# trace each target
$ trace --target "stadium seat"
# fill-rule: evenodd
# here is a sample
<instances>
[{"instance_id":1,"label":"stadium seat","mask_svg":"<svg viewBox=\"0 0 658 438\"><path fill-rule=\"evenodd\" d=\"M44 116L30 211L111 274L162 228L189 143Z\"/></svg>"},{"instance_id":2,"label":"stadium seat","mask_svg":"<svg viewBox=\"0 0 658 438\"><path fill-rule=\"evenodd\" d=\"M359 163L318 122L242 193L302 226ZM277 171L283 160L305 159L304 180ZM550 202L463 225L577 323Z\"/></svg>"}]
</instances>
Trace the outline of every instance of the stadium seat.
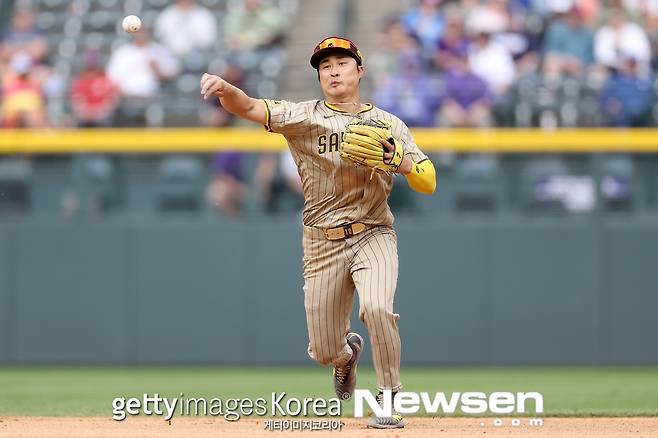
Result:
<instances>
[{"instance_id":1,"label":"stadium seat","mask_svg":"<svg viewBox=\"0 0 658 438\"><path fill-rule=\"evenodd\" d=\"M22 213L26 212L30 209L31 201L31 184L33 173L33 169L27 159L21 158L4 158L0 160L0 214L5 213Z\"/></svg>"},{"instance_id":2,"label":"stadium seat","mask_svg":"<svg viewBox=\"0 0 658 438\"><path fill-rule=\"evenodd\" d=\"M106 10L120 11L123 7L122 2L119 0L95 0L99 5L102 8Z\"/></svg>"},{"instance_id":3,"label":"stadium seat","mask_svg":"<svg viewBox=\"0 0 658 438\"><path fill-rule=\"evenodd\" d=\"M163 9L168 6L171 2L168 0L147 0L147 5L151 8L159 9Z\"/></svg>"},{"instance_id":4,"label":"stadium seat","mask_svg":"<svg viewBox=\"0 0 658 438\"><path fill-rule=\"evenodd\" d=\"M118 189L116 169L110 157L98 155L78 155L73 158L71 175L74 189L77 195L79 208L83 213L93 214L106 213L117 208L118 200Z\"/></svg>"},{"instance_id":5,"label":"stadium seat","mask_svg":"<svg viewBox=\"0 0 658 438\"><path fill-rule=\"evenodd\" d=\"M210 9L218 9L224 7L225 0L201 0L201 4L206 7Z\"/></svg>"},{"instance_id":6,"label":"stadium seat","mask_svg":"<svg viewBox=\"0 0 658 438\"><path fill-rule=\"evenodd\" d=\"M45 11L38 14L36 20L36 27L39 31L44 32L52 32L54 29L59 27L61 29L63 21L62 20L63 16L54 12L49 11Z\"/></svg>"},{"instance_id":7,"label":"stadium seat","mask_svg":"<svg viewBox=\"0 0 658 438\"><path fill-rule=\"evenodd\" d=\"M600 190L602 206L606 211L631 211L634 207L637 197L636 195L635 166L633 161L629 156L623 155L617 156L604 156L600 157L600 163L601 167L600 174Z\"/></svg>"},{"instance_id":8,"label":"stadium seat","mask_svg":"<svg viewBox=\"0 0 658 438\"><path fill-rule=\"evenodd\" d=\"M499 157L491 155L471 155L458 160L455 165L454 182L454 208L459 212L492 212L499 208L501 189L499 163Z\"/></svg>"},{"instance_id":9,"label":"stadium seat","mask_svg":"<svg viewBox=\"0 0 658 438\"><path fill-rule=\"evenodd\" d=\"M205 185L205 178L203 164L200 158L189 156L169 156L162 159L158 167L157 174L158 185L156 197L156 207L159 212L196 212L202 207L202 196Z\"/></svg>"},{"instance_id":10,"label":"stadium seat","mask_svg":"<svg viewBox=\"0 0 658 438\"><path fill-rule=\"evenodd\" d=\"M554 197L547 191L547 186L553 177L558 177L568 175L568 168L562 157L545 156L547 157L531 157L521 171L520 186L520 196L521 206L524 211L530 213L538 212L542 213L557 212L564 212L565 208L562 200Z\"/></svg>"},{"instance_id":11,"label":"stadium seat","mask_svg":"<svg viewBox=\"0 0 658 438\"><path fill-rule=\"evenodd\" d=\"M49 11L61 11L65 10L69 2L65 0L40 0L34 3L37 10L42 11L46 10Z\"/></svg>"}]
</instances>

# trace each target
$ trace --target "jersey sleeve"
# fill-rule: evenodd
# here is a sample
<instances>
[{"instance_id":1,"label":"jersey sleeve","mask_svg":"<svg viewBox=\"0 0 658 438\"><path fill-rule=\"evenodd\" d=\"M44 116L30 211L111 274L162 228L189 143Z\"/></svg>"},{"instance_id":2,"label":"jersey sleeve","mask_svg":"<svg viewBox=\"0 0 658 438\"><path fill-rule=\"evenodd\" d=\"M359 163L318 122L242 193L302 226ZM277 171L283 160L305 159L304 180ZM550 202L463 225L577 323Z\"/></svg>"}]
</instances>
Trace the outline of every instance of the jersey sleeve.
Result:
<instances>
[{"instance_id":1,"label":"jersey sleeve","mask_svg":"<svg viewBox=\"0 0 658 438\"><path fill-rule=\"evenodd\" d=\"M281 100L263 99L266 106L266 122L264 126L268 132L278 133L287 136L302 135L307 129L310 117L307 106L302 104Z\"/></svg>"},{"instance_id":2,"label":"jersey sleeve","mask_svg":"<svg viewBox=\"0 0 658 438\"><path fill-rule=\"evenodd\" d=\"M401 142L406 155L408 155L416 164L428 159L427 155L419 149L415 142L408 127L400 119L393 119L392 134L395 139Z\"/></svg>"}]
</instances>

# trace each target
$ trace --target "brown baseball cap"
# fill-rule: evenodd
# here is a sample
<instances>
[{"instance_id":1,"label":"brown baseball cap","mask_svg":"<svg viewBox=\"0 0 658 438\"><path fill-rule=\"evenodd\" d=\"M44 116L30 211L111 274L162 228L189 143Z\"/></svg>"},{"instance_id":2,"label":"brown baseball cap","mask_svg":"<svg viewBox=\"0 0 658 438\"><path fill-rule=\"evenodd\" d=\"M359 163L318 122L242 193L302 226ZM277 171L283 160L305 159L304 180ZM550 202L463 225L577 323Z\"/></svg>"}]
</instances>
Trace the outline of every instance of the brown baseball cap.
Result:
<instances>
[{"instance_id":1,"label":"brown baseball cap","mask_svg":"<svg viewBox=\"0 0 658 438\"><path fill-rule=\"evenodd\" d=\"M321 60L330 53L338 52L342 52L354 58L360 67L363 63L363 57L361 53L354 43L350 40L345 38L334 36L326 38L316 45L312 56L310 62L313 68L318 69Z\"/></svg>"}]
</instances>

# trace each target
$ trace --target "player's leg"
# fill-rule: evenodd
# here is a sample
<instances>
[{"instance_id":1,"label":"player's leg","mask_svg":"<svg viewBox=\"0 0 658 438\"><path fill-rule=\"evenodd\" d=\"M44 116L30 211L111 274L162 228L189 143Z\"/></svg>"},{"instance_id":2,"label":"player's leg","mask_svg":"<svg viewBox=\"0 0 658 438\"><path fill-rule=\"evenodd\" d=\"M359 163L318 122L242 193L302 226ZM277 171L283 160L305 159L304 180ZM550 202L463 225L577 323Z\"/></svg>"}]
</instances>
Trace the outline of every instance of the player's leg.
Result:
<instances>
[{"instance_id":1,"label":"player's leg","mask_svg":"<svg viewBox=\"0 0 658 438\"><path fill-rule=\"evenodd\" d=\"M345 257L345 243L341 241L328 241L319 229L304 227L304 298L309 339L308 355L322 365L331 364L342 366L352 358L352 349L347 343L346 336L349 330L349 320L354 298L354 284L350 275L348 263Z\"/></svg>"},{"instance_id":2,"label":"player's leg","mask_svg":"<svg viewBox=\"0 0 658 438\"><path fill-rule=\"evenodd\" d=\"M373 354L373 360L377 376L379 393L377 397L379 402L383 402L383 390L391 390L393 395L401 389L400 374L400 339L397 322L400 316L392 312L398 272L397 241L395 233L391 227L377 227L372 233L365 236L354 247L354 257L351 269L353 279L359 294L360 308L359 317L366 325L370 336ZM394 412L389 417L372 417L368 423L368 427L384 429L403 428L405 424L401 415Z\"/></svg>"},{"instance_id":3,"label":"player's leg","mask_svg":"<svg viewBox=\"0 0 658 438\"><path fill-rule=\"evenodd\" d=\"M374 366L376 371L379 390L387 390L397 391L401 388L400 375L400 356L401 348L397 321L400 315L393 313L393 306L398 274L397 239L394 230L390 227L378 227L351 247L354 252L353 262L351 267L352 277L358 291L360 305L359 316L366 326L368 330L371 342Z\"/></svg>"}]
</instances>

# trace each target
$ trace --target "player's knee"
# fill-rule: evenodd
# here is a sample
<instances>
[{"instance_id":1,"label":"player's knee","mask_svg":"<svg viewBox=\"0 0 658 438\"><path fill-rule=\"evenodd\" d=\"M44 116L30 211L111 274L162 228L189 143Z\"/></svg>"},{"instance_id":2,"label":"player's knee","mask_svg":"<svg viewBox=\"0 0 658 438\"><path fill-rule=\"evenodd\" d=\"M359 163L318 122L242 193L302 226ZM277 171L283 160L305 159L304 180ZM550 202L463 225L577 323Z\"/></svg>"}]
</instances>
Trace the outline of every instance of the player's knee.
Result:
<instances>
[{"instance_id":1,"label":"player's knee","mask_svg":"<svg viewBox=\"0 0 658 438\"><path fill-rule=\"evenodd\" d=\"M395 317L392 311L383 306L376 303L364 303L360 311L360 318L363 323L367 325L370 324L380 324L390 320L390 321L394 321Z\"/></svg>"},{"instance_id":2,"label":"player's knee","mask_svg":"<svg viewBox=\"0 0 658 438\"><path fill-rule=\"evenodd\" d=\"M317 363L318 363L321 365L327 365L331 364L333 359L327 356L320 356L319 358L315 359Z\"/></svg>"},{"instance_id":3,"label":"player's knee","mask_svg":"<svg viewBox=\"0 0 658 438\"><path fill-rule=\"evenodd\" d=\"M313 342L310 342L308 348L308 354L313 360L322 365L329 365L333 360L335 358L329 355L324 352L325 349L317 342L315 346Z\"/></svg>"}]
</instances>

